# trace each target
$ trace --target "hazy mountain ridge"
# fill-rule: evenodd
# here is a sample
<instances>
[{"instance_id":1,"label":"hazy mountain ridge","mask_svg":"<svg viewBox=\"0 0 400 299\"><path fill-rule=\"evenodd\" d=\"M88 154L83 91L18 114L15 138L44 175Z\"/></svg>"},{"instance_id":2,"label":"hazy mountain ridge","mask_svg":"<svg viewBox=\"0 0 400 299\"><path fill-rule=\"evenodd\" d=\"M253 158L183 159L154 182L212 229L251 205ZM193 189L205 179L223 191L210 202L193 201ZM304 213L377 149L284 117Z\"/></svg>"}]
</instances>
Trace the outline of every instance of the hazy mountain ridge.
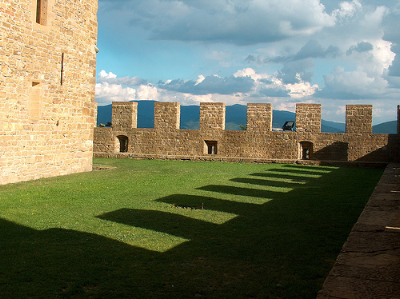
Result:
<instances>
[{"instance_id":1,"label":"hazy mountain ridge","mask_svg":"<svg viewBox=\"0 0 400 299\"><path fill-rule=\"evenodd\" d=\"M238 104L230 106L226 106L226 130L241 130L240 126L245 126L247 122L247 106ZM154 101L138 101L138 128L154 128ZM199 124L200 106L185 106L181 105L181 129L199 129ZM280 129L286 121L295 121L295 113L287 111L273 110L273 128ZM328 133L345 133L345 124L343 123L328 121L321 119L321 131ZM396 134L397 130L397 121L391 121L373 126L373 133L377 133ZM111 104L106 106L98 106L97 124L106 124L111 121L112 106Z\"/></svg>"}]
</instances>

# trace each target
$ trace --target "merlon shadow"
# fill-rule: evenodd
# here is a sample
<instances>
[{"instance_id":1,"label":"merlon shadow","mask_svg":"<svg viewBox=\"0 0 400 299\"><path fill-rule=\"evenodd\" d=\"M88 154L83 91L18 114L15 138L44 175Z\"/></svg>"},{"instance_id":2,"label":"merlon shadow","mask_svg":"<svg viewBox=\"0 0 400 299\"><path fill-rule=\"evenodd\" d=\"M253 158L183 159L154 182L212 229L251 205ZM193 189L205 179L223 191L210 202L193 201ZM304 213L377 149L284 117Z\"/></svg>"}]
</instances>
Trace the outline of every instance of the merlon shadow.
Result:
<instances>
[{"instance_id":1,"label":"merlon shadow","mask_svg":"<svg viewBox=\"0 0 400 299\"><path fill-rule=\"evenodd\" d=\"M243 178L232 178L234 179L230 179L230 181L247 184L254 185L267 186L276 187L291 188L295 188L300 186L298 185L303 185L306 183L294 182L285 182L272 180L264 179Z\"/></svg>"},{"instance_id":2,"label":"merlon shadow","mask_svg":"<svg viewBox=\"0 0 400 299\"><path fill-rule=\"evenodd\" d=\"M174 194L169 196L158 199L155 201L181 206L200 206L203 204L205 210L209 210L227 213L231 213L237 215L253 215L255 211L254 209L259 209L259 205L255 205L251 203L240 202L236 201L229 201L216 198L200 196L193 195L179 194Z\"/></svg>"},{"instance_id":3,"label":"merlon shadow","mask_svg":"<svg viewBox=\"0 0 400 299\"><path fill-rule=\"evenodd\" d=\"M201 236L201 235L206 236L209 231L216 228L217 224L207 222L180 215L167 212L152 210L140 210L124 208L97 216L97 218L137 227L153 230L188 239L192 239Z\"/></svg>"},{"instance_id":4,"label":"merlon shadow","mask_svg":"<svg viewBox=\"0 0 400 299\"><path fill-rule=\"evenodd\" d=\"M208 191L227 194L243 196L249 197L253 197L265 199L267 198L272 199L277 199L282 198L282 194L289 192L287 191L283 192L279 192L259 189L239 187L224 185L208 185L202 187L196 188L199 190ZM260 201L261 204L265 202Z\"/></svg>"}]
</instances>

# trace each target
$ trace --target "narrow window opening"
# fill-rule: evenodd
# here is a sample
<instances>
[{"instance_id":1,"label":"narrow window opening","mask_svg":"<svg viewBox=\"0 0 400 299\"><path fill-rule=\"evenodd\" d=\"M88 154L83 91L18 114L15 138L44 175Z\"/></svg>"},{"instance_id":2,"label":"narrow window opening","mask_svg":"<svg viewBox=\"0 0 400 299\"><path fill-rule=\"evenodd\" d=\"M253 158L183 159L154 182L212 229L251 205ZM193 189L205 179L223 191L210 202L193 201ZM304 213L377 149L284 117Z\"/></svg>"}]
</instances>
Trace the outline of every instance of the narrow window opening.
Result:
<instances>
[{"instance_id":1,"label":"narrow window opening","mask_svg":"<svg viewBox=\"0 0 400 299\"><path fill-rule=\"evenodd\" d=\"M302 160L311 160L313 157L313 144L312 142L304 141L305 142L300 142L300 156Z\"/></svg>"},{"instance_id":2,"label":"narrow window opening","mask_svg":"<svg viewBox=\"0 0 400 299\"><path fill-rule=\"evenodd\" d=\"M62 53L61 58L61 68L60 81L60 85L63 85L63 80L64 64L64 53Z\"/></svg>"},{"instance_id":3,"label":"narrow window opening","mask_svg":"<svg viewBox=\"0 0 400 299\"><path fill-rule=\"evenodd\" d=\"M41 24L41 2L42 2L41 0L37 0L36 18L36 23Z\"/></svg>"},{"instance_id":4,"label":"narrow window opening","mask_svg":"<svg viewBox=\"0 0 400 299\"><path fill-rule=\"evenodd\" d=\"M117 136L119 143L119 152L127 152L128 150L128 141L129 141L127 136L119 135L121 136Z\"/></svg>"},{"instance_id":5,"label":"narrow window opening","mask_svg":"<svg viewBox=\"0 0 400 299\"><path fill-rule=\"evenodd\" d=\"M217 141L205 141L205 153L209 155L216 155L217 153Z\"/></svg>"},{"instance_id":6,"label":"narrow window opening","mask_svg":"<svg viewBox=\"0 0 400 299\"><path fill-rule=\"evenodd\" d=\"M47 17L47 1L49 0L37 0L36 11L36 23L40 24L41 25L46 25Z\"/></svg>"}]
</instances>

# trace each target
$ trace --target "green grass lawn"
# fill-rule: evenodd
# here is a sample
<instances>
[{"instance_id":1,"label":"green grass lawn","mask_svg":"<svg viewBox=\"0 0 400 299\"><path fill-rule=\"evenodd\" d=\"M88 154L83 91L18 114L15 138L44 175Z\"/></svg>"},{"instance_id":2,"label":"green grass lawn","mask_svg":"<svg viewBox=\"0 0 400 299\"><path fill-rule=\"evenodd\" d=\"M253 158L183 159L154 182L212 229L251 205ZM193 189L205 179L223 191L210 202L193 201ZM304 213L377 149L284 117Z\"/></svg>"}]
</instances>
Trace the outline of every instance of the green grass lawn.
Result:
<instances>
[{"instance_id":1,"label":"green grass lawn","mask_svg":"<svg viewBox=\"0 0 400 299\"><path fill-rule=\"evenodd\" d=\"M94 164L113 168L93 172L0 186L0 298L315 298L347 237L382 174L383 169L345 168L271 164L244 164L208 162L96 159Z\"/></svg>"}]
</instances>

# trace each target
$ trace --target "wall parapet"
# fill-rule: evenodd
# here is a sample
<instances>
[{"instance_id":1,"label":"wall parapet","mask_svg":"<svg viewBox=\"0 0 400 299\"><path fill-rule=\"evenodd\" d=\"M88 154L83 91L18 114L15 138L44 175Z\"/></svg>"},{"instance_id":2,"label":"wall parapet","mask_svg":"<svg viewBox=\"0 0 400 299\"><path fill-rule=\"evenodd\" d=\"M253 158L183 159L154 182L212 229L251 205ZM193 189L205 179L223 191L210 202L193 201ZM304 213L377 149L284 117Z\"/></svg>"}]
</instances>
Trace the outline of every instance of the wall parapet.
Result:
<instances>
[{"instance_id":1,"label":"wall parapet","mask_svg":"<svg viewBox=\"0 0 400 299\"><path fill-rule=\"evenodd\" d=\"M154 129L157 131L163 131L178 130L180 127L180 103L174 102L154 102Z\"/></svg>"},{"instance_id":2,"label":"wall parapet","mask_svg":"<svg viewBox=\"0 0 400 299\"><path fill-rule=\"evenodd\" d=\"M126 115L129 124L132 118L137 118L137 110L131 108L127 109L134 115L117 113L118 121L118 126L107 130L103 128L95 128L95 151L97 155L104 154L112 154L142 157L148 155L156 157L206 157L211 160L215 159L230 160L244 159L312 161L360 162L381 163L400 160L400 135L386 134L373 134L369 127L372 114L372 105L349 105L347 110L349 115L347 128L349 132L343 133L321 133L321 104L296 104L296 131L272 131L272 104L248 104L247 111L247 129L238 131L225 131L225 103L201 103L200 108L200 130L179 130L180 108L179 103L155 103L155 129L140 129L119 125L123 120L121 116ZM132 107L136 105L127 104L118 107ZM367 124L362 127L360 121ZM122 149L127 152L119 153Z\"/></svg>"},{"instance_id":3,"label":"wall parapet","mask_svg":"<svg viewBox=\"0 0 400 299\"><path fill-rule=\"evenodd\" d=\"M372 105L346 105L346 133L372 133L372 111L373 109Z\"/></svg>"},{"instance_id":4,"label":"wall parapet","mask_svg":"<svg viewBox=\"0 0 400 299\"><path fill-rule=\"evenodd\" d=\"M296 105L296 131L298 132L321 133L321 104L306 104L300 103Z\"/></svg>"},{"instance_id":5,"label":"wall parapet","mask_svg":"<svg viewBox=\"0 0 400 299\"><path fill-rule=\"evenodd\" d=\"M247 106L247 125L246 129L250 131L272 131L272 112L273 114L272 104L268 103L248 103Z\"/></svg>"}]
</instances>

